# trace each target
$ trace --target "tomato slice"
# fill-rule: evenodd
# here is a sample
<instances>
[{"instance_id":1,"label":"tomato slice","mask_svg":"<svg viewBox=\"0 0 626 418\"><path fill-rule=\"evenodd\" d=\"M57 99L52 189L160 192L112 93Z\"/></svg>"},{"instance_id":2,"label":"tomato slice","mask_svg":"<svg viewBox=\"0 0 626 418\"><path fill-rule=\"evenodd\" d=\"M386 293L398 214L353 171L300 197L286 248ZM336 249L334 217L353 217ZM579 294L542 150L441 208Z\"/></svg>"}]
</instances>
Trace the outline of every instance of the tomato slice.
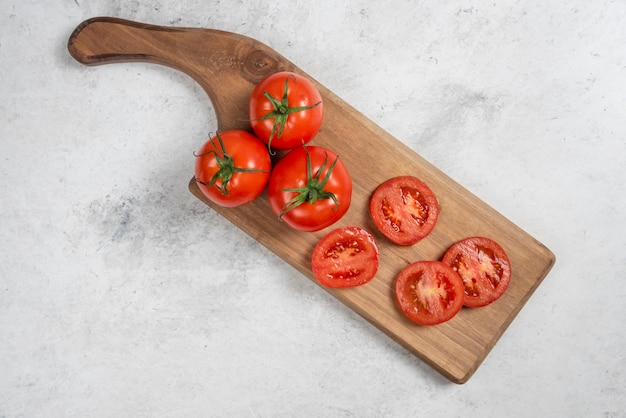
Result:
<instances>
[{"instance_id":1,"label":"tomato slice","mask_svg":"<svg viewBox=\"0 0 626 418\"><path fill-rule=\"evenodd\" d=\"M470 237L455 243L448 249L442 258L442 262L450 266L459 274L463 281L465 290L465 306L472 307L480 307L488 305L501 297L505 292L510 282L512 272L510 262L504 249L494 240L484 237Z\"/></svg>"},{"instance_id":2,"label":"tomato slice","mask_svg":"<svg viewBox=\"0 0 626 418\"><path fill-rule=\"evenodd\" d=\"M374 239L370 233L362 228L349 226L336 229L325 235L316 245L312 254L312 270L315 277L322 285L333 288L342 288L358 286L371 281L376 275L379 264L379 252Z\"/></svg>"},{"instance_id":3,"label":"tomato slice","mask_svg":"<svg viewBox=\"0 0 626 418\"><path fill-rule=\"evenodd\" d=\"M390 240L399 245L413 245L428 235L433 229L437 221L439 209L438 202L432 190L422 181L412 176L398 176L390 179L378 186L370 198L369 212L372 219L377 228Z\"/></svg>"},{"instance_id":4,"label":"tomato slice","mask_svg":"<svg viewBox=\"0 0 626 418\"><path fill-rule=\"evenodd\" d=\"M439 261L432 261L419 261L409 265L401 271L396 280L395 287L396 298L403 313L412 321L421 325L436 325L447 321L454 317L462 308L464 300L464 285L457 273L449 266Z\"/></svg>"}]
</instances>

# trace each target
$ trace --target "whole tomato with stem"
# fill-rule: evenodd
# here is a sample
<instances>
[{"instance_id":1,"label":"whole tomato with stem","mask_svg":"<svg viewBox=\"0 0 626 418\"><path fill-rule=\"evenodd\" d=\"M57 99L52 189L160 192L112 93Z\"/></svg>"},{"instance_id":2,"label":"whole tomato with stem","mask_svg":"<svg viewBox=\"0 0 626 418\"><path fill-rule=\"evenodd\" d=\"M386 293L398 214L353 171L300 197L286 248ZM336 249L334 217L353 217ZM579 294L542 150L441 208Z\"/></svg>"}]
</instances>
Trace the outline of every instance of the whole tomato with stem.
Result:
<instances>
[{"instance_id":1,"label":"whole tomato with stem","mask_svg":"<svg viewBox=\"0 0 626 418\"><path fill-rule=\"evenodd\" d=\"M321 128L324 108L321 95L316 87L306 78L292 72L285 71L272 74L264 79L256 85L251 94L249 101L249 113L252 129L257 136L268 145L268 149L286 150L292 149L309 142L315 137Z\"/></svg>"},{"instance_id":2,"label":"whole tomato with stem","mask_svg":"<svg viewBox=\"0 0 626 418\"><path fill-rule=\"evenodd\" d=\"M271 168L271 158L266 146L257 138L249 132L241 130L229 130L217 134L206 141L195 155L195 179L202 193L210 200L224 207L236 207L253 201L264 191L269 179Z\"/></svg>"},{"instance_id":3,"label":"whole tomato with stem","mask_svg":"<svg viewBox=\"0 0 626 418\"><path fill-rule=\"evenodd\" d=\"M320 230L333 224L337 221L346 213L350 206L352 195L352 180L346 167L336 154L330 150L322 147L303 145L288 152L277 162L272 170L268 185L268 199L273 212L283 221L296 230L309 232Z\"/></svg>"}]
</instances>

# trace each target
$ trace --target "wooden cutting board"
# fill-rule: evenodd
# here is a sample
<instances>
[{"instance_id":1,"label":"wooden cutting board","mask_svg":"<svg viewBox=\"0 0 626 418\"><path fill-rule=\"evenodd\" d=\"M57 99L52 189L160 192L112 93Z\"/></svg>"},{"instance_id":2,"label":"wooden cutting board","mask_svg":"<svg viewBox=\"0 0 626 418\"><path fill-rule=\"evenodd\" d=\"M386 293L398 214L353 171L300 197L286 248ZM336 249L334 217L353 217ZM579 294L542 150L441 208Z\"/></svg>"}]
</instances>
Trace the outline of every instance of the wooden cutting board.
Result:
<instances>
[{"instance_id":1,"label":"wooden cutting board","mask_svg":"<svg viewBox=\"0 0 626 418\"><path fill-rule=\"evenodd\" d=\"M323 98L325 109L323 127L313 143L335 150L350 171L354 182L352 205L342 220L330 228L314 233L295 232L274 217L265 195L249 205L234 209L220 208L203 197L192 178L188 186L193 194L310 279L314 280L310 270L310 255L317 241L332 228L349 225L361 226L373 233L379 246L381 261L378 274L372 282L357 288L327 291L418 357L455 383L464 383L470 378L555 263L555 257L550 250L367 118L292 63L264 44L241 35L212 29L163 27L106 17L89 19L79 25L69 38L68 50L76 60L87 65L139 61L164 65L182 71L199 83L210 97L216 113L219 130L248 129L248 98L255 84L271 73L284 70L296 72L310 79L318 88ZM439 259L452 242L475 234L493 238L506 249L512 265L513 275L509 288L502 298L487 307L476 309L465 308L449 322L431 327L419 326L406 319L396 306L393 297L393 283L400 270L414 261ZM441 203L439 220L432 234L414 246L402 247L392 244L376 230L368 215L368 197L381 182L398 175L412 175L426 181ZM194 163L190 159L189 169L192 176Z\"/></svg>"}]
</instances>

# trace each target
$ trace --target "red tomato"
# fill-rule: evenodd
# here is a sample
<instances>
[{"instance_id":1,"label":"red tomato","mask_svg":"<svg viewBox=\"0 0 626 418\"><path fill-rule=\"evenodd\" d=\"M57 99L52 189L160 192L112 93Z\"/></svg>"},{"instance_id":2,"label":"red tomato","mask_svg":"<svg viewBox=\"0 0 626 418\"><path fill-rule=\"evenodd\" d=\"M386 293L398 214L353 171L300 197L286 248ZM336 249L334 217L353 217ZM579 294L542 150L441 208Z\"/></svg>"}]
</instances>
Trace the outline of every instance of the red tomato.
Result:
<instances>
[{"instance_id":1,"label":"red tomato","mask_svg":"<svg viewBox=\"0 0 626 418\"><path fill-rule=\"evenodd\" d=\"M263 143L251 133L241 130L232 130L219 133L206 142L196 154L195 171L195 178L203 194L212 201L222 206L229 207L236 207L250 202L257 198L264 190L268 182L271 169L271 162L269 152Z\"/></svg>"},{"instance_id":2,"label":"red tomato","mask_svg":"<svg viewBox=\"0 0 626 418\"><path fill-rule=\"evenodd\" d=\"M488 305L502 296L506 290L510 282L512 272L510 262L504 250L497 242L485 237L470 237L453 244L443 256L442 261L456 271L462 279L465 287L465 306L472 307L480 307Z\"/></svg>"},{"instance_id":3,"label":"red tomato","mask_svg":"<svg viewBox=\"0 0 626 418\"><path fill-rule=\"evenodd\" d=\"M370 233L360 227L343 227L331 231L319 241L312 253L312 270L315 277L322 285L333 288L344 288L362 285L372 280L377 273L379 262L379 255L376 243Z\"/></svg>"},{"instance_id":4,"label":"red tomato","mask_svg":"<svg viewBox=\"0 0 626 418\"><path fill-rule=\"evenodd\" d=\"M462 280L450 266L438 261L418 261L404 268L396 279L395 288L396 298L403 313L413 322L423 325L435 325L448 321L458 313L463 306L464 296Z\"/></svg>"},{"instance_id":5,"label":"red tomato","mask_svg":"<svg viewBox=\"0 0 626 418\"><path fill-rule=\"evenodd\" d=\"M410 176L399 176L388 180L377 187L370 199L369 212L374 223L381 232L394 243L401 245L412 245L427 236L433 229L437 221L439 208L437 199L429 187L417 178Z\"/></svg>"},{"instance_id":6,"label":"red tomato","mask_svg":"<svg viewBox=\"0 0 626 418\"><path fill-rule=\"evenodd\" d=\"M318 90L308 79L291 72L279 72L269 76L256 85L250 97L249 104L249 112L252 128L256 135L267 144L269 148L285 150L295 148L311 141L320 130L323 117L323 105L321 96Z\"/></svg>"},{"instance_id":7,"label":"red tomato","mask_svg":"<svg viewBox=\"0 0 626 418\"><path fill-rule=\"evenodd\" d=\"M325 148L314 146L303 146L290 151L276 163L271 173L268 186L268 199L273 212L292 228L302 231L316 231L332 225L344 215L350 206L352 191L352 180L343 163L335 153Z\"/></svg>"}]
</instances>

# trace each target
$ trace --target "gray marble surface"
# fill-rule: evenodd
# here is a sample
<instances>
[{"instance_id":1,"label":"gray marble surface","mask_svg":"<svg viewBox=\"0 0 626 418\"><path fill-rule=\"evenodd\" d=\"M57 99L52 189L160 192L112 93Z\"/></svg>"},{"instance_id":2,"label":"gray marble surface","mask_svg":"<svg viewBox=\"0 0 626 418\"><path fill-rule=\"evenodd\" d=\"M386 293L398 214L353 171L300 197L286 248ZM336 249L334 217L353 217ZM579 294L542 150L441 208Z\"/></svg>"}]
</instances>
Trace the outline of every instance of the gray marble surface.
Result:
<instances>
[{"instance_id":1,"label":"gray marble surface","mask_svg":"<svg viewBox=\"0 0 626 418\"><path fill-rule=\"evenodd\" d=\"M626 243L626 25L626 1L398 1L391 3L367 1L165 1L1 0L0 15L0 417L296 417L395 417L424 416L487 417L626 417ZM216 127L212 105L202 90L187 76L167 68L138 63L88 67L76 63L65 50L69 34L82 20L102 14L162 25L216 28L251 36L272 47L553 250L558 263L469 382L453 385L192 196L187 189L193 166L192 153Z\"/></svg>"}]
</instances>

